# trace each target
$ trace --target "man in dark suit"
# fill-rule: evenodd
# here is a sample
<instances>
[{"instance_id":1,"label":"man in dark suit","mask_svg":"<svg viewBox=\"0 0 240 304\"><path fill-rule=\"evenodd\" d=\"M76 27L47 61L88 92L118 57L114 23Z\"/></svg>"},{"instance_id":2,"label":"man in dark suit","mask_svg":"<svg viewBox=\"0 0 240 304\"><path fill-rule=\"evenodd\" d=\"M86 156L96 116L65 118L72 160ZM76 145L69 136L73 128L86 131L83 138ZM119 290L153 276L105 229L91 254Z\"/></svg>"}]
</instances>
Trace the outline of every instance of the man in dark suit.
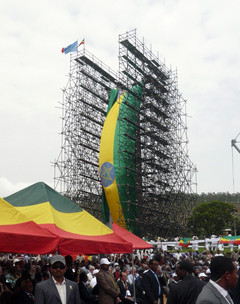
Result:
<instances>
[{"instance_id":1,"label":"man in dark suit","mask_svg":"<svg viewBox=\"0 0 240 304\"><path fill-rule=\"evenodd\" d=\"M149 262L149 270L143 273L142 278L141 284L144 291L143 298L143 303L146 304L156 304L163 303L162 296L162 288L157 272L159 264L157 260L153 259L152 258Z\"/></svg>"},{"instance_id":2,"label":"man in dark suit","mask_svg":"<svg viewBox=\"0 0 240 304\"><path fill-rule=\"evenodd\" d=\"M177 284L173 285L169 292L169 294L167 300L167 304L195 304L197 298L202 289L206 283L198 279L193 276L193 265L189 260L185 260L181 262L180 262L178 267L177 270L178 279L181 280Z\"/></svg>"},{"instance_id":3,"label":"man in dark suit","mask_svg":"<svg viewBox=\"0 0 240 304\"><path fill-rule=\"evenodd\" d=\"M56 255L51 258L50 265L51 263L50 271L52 276L47 280L39 283L36 285L35 294L35 303L38 304L80 304L80 297L77 283L64 278L64 274L66 270L66 263L64 257L60 255Z\"/></svg>"},{"instance_id":4,"label":"man in dark suit","mask_svg":"<svg viewBox=\"0 0 240 304\"><path fill-rule=\"evenodd\" d=\"M117 281L120 290L120 294L119 296L121 301L125 304L132 304L134 303L133 294L132 286L127 282L127 273L123 272L121 272L120 275L120 280Z\"/></svg>"},{"instance_id":5,"label":"man in dark suit","mask_svg":"<svg viewBox=\"0 0 240 304\"><path fill-rule=\"evenodd\" d=\"M136 301L138 304L142 304L144 303L143 300L143 295L145 292L142 285L142 277L145 270L143 269L145 268L139 268L138 271L139 276L137 277L135 281L136 295Z\"/></svg>"},{"instance_id":6,"label":"man in dark suit","mask_svg":"<svg viewBox=\"0 0 240 304\"><path fill-rule=\"evenodd\" d=\"M211 262L210 267L211 275L211 279L203 289L199 295L196 304L228 304L239 303L239 301L234 302L231 298L228 292L228 289L233 288L237 285L238 277L236 264L229 258L224 256L216 256Z\"/></svg>"}]
</instances>

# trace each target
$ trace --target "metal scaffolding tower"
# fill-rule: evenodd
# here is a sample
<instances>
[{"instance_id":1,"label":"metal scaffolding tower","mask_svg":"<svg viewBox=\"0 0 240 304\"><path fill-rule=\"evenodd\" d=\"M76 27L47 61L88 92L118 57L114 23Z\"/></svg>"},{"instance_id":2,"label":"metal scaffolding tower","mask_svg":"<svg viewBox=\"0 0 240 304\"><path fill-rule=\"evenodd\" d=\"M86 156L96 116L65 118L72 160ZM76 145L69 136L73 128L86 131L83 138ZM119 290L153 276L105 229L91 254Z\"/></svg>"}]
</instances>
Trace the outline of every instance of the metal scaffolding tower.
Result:
<instances>
[{"instance_id":1,"label":"metal scaffolding tower","mask_svg":"<svg viewBox=\"0 0 240 304\"><path fill-rule=\"evenodd\" d=\"M66 87L63 91L62 112L62 141L60 154L55 164L55 173L54 171L55 186L60 192L77 203L96 217L101 218L101 196L102 190L99 180L98 159L100 138L108 104L108 95L111 87L115 86L117 75L90 53L84 49L80 52L71 54L69 79Z\"/></svg>"},{"instance_id":2,"label":"metal scaffolding tower","mask_svg":"<svg viewBox=\"0 0 240 304\"><path fill-rule=\"evenodd\" d=\"M101 220L101 199L102 189L99 177L98 160L100 137L107 110L109 93L111 88L117 88L121 93L128 92L137 98L127 104L118 119L121 130L125 137L124 143L119 142L119 164L124 164L125 176L124 182L119 182L118 190L125 199L118 203L134 213L126 221L127 227L139 227L134 231L141 236L173 236L181 233L184 229L187 217L191 211L194 204L195 191L194 191L196 168L190 160L188 154L186 102L178 91L177 72L169 69L138 39L135 30L119 36L119 73L114 72L95 57L84 49L80 52L71 55L69 81L63 92L62 113L62 142L60 155L55 162L55 171L54 176L55 186L59 191L73 200L86 210ZM143 94L138 97L132 88L136 85L141 86Z\"/></svg>"}]
</instances>

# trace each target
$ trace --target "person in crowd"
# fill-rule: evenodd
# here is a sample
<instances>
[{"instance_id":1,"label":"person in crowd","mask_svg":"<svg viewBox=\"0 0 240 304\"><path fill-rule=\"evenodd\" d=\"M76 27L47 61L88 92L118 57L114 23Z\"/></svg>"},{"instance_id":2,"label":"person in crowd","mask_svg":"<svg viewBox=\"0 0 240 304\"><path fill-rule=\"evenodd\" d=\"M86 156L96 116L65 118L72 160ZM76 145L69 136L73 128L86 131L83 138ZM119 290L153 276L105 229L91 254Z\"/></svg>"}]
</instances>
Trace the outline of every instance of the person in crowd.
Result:
<instances>
[{"instance_id":1,"label":"person in crowd","mask_svg":"<svg viewBox=\"0 0 240 304\"><path fill-rule=\"evenodd\" d=\"M136 267L131 267L130 272L127 276L127 280L129 284L130 283L132 285L134 281L135 281L138 276L137 272Z\"/></svg>"},{"instance_id":2,"label":"person in crowd","mask_svg":"<svg viewBox=\"0 0 240 304\"><path fill-rule=\"evenodd\" d=\"M168 282L170 280L171 276L171 269L169 265L167 264L165 265L164 265L161 267L162 271L163 279L164 277L165 282Z\"/></svg>"},{"instance_id":3,"label":"person in crowd","mask_svg":"<svg viewBox=\"0 0 240 304\"><path fill-rule=\"evenodd\" d=\"M126 267L122 268L122 272L124 272L128 275L126 276L128 277L130 273L130 268L128 266L124 266Z\"/></svg>"},{"instance_id":4,"label":"person in crowd","mask_svg":"<svg viewBox=\"0 0 240 304\"><path fill-rule=\"evenodd\" d=\"M89 269L88 271L85 259L83 259L80 261L80 265L79 268L80 272L85 271L88 275L89 271Z\"/></svg>"},{"instance_id":5,"label":"person in crowd","mask_svg":"<svg viewBox=\"0 0 240 304\"><path fill-rule=\"evenodd\" d=\"M161 287L161 303L163 300L163 295L167 295L169 291L168 287L167 286L167 282L168 278L165 271L166 270L166 266L169 266L166 258L162 253L159 253L154 255L154 259L158 261L159 265L157 271L157 272L159 279Z\"/></svg>"},{"instance_id":6,"label":"person in crowd","mask_svg":"<svg viewBox=\"0 0 240 304\"><path fill-rule=\"evenodd\" d=\"M179 267L177 269L178 280L182 280L176 284L170 289L169 294L167 300L167 304L193 304L195 303L197 298L203 287L206 283L198 279L193 276L193 264L188 260L184 260L179 263Z\"/></svg>"},{"instance_id":7,"label":"person in crowd","mask_svg":"<svg viewBox=\"0 0 240 304\"><path fill-rule=\"evenodd\" d=\"M157 271L158 271L159 264L157 260L153 259L152 258L149 262L149 270L143 273L142 278L142 285L143 289L145 292L143 295L143 303L146 304L156 304L163 303L163 293L162 288Z\"/></svg>"},{"instance_id":8,"label":"person in crowd","mask_svg":"<svg viewBox=\"0 0 240 304\"><path fill-rule=\"evenodd\" d=\"M118 301L120 300L119 297L120 291L118 285L113 276L109 271L109 267L110 263L108 259L103 257L100 261L100 271L97 273L96 278L97 276L98 296L99 304L114 304Z\"/></svg>"},{"instance_id":9,"label":"person in crowd","mask_svg":"<svg viewBox=\"0 0 240 304\"><path fill-rule=\"evenodd\" d=\"M48 271L44 271L42 275L42 277L43 281L48 280L50 277L50 272Z\"/></svg>"},{"instance_id":10,"label":"person in crowd","mask_svg":"<svg viewBox=\"0 0 240 304\"><path fill-rule=\"evenodd\" d=\"M35 269L34 278L34 279L36 283L41 282L43 280L42 275L41 268L38 264Z\"/></svg>"},{"instance_id":11,"label":"person in crowd","mask_svg":"<svg viewBox=\"0 0 240 304\"><path fill-rule=\"evenodd\" d=\"M132 304L134 303L133 296L133 289L131 284L127 282L127 275L125 272L121 272L120 276L120 280L117 281L120 290L120 294L119 297L121 301L125 304Z\"/></svg>"},{"instance_id":12,"label":"person in crowd","mask_svg":"<svg viewBox=\"0 0 240 304\"><path fill-rule=\"evenodd\" d=\"M175 284L178 283L178 277L176 272L174 273L172 273L170 280L169 279L168 286L169 290L174 287Z\"/></svg>"},{"instance_id":13,"label":"person in crowd","mask_svg":"<svg viewBox=\"0 0 240 304\"><path fill-rule=\"evenodd\" d=\"M175 271L176 267L176 260L173 256L172 258L171 256L169 266L170 266L172 271Z\"/></svg>"},{"instance_id":14,"label":"person in crowd","mask_svg":"<svg viewBox=\"0 0 240 304\"><path fill-rule=\"evenodd\" d=\"M222 254L221 252L218 248L217 251L214 256L215 257L220 256L224 256L223 252Z\"/></svg>"},{"instance_id":15,"label":"person in crowd","mask_svg":"<svg viewBox=\"0 0 240 304\"><path fill-rule=\"evenodd\" d=\"M145 270L144 268L139 268L138 271L139 276L137 278L135 282L136 294L136 300L138 304L142 304L143 302L143 296L145 292L142 285L142 277Z\"/></svg>"},{"instance_id":16,"label":"person in crowd","mask_svg":"<svg viewBox=\"0 0 240 304\"><path fill-rule=\"evenodd\" d=\"M181 254L179 250L177 250L177 251L174 255L174 256L177 260L178 262L180 260Z\"/></svg>"},{"instance_id":17,"label":"person in crowd","mask_svg":"<svg viewBox=\"0 0 240 304\"><path fill-rule=\"evenodd\" d=\"M91 281L90 282L90 288L92 289L96 286L97 282L96 275L99 271L99 269L95 269L93 272L93 277Z\"/></svg>"},{"instance_id":18,"label":"person in crowd","mask_svg":"<svg viewBox=\"0 0 240 304\"><path fill-rule=\"evenodd\" d=\"M231 255L232 260L234 261L238 261L239 257L239 253L237 249L235 249L233 253Z\"/></svg>"},{"instance_id":19,"label":"person in crowd","mask_svg":"<svg viewBox=\"0 0 240 304\"><path fill-rule=\"evenodd\" d=\"M66 271L64 275L65 278L69 280L74 281L75 279L75 271L73 271L73 260L72 256L68 255L65 256L66 266Z\"/></svg>"},{"instance_id":20,"label":"person in crowd","mask_svg":"<svg viewBox=\"0 0 240 304\"><path fill-rule=\"evenodd\" d=\"M87 286L88 277L86 273L85 272L81 272L79 276L79 282L78 287L79 285L79 290L81 301L82 304L97 304L98 302L96 295L91 294L91 293L88 287Z\"/></svg>"},{"instance_id":21,"label":"person in crowd","mask_svg":"<svg viewBox=\"0 0 240 304\"><path fill-rule=\"evenodd\" d=\"M20 291L14 295L13 300L14 298L13 303L16 304L33 304L35 303L35 299L33 293L33 283L30 276L29 275L24 277L23 277L19 280L21 280L20 287Z\"/></svg>"},{"instance_id":22,"label":"person in crowd","mask_svg":"<svg viewBox=\"0 0 240 304\"><path fill-rule=\"evenodd\" d=\"M12 292L7 285L7 284L0 282L0 304L12 304L13 298L13 294Z\"/></svg>"},{"instance_id":23,"label":"person in crowd","mask_svg":"<svg viewBox=\"0 0 240 304\"><path fill-rule=\"evenodd\" d=\"M115 266L115 270L113 274L116 281L119 279L120 279L120 267L121 266L117 265Z\"/></svg>"},{"instance_id":24,"label":"person in crowd","mask_svg":"<svg viewBox=\"0 0 240 304\"><path fill-rule=\"evenodd\" d=\"M20 276L18 273L16 266L13 266L9 268L7 273L6 276L6 280L11 284L11 288L14 288L16 283L16 282Z\"/></svg>"},{"instance_id":25,"label":"person in crowd","mask_svg":"<svg viewBox=\"0 0 240 304\"><path fill-rule=\"evenodd\" d=\"M206 273L209 268L208 265L207 267L208 263L209 262L206 262L205 265L202 266L202 272L206 274ZM207 266L206 264L207 263Z\"/></svg>"},{"instance_id":26,"label":"person in crowd","mask_svg":"<svg viewBox=\"0 0 240 304\"><path fill-rule=\"evenodd\" d=\"M80 298L79 291L77 283L64 278L64 276L66 269L66 262L64 257L60 255L54 255L50 261L51 266L50 268L51 276L49 279L37 284L35 291L35 304L57 304L61 303L72 304L80 304Z\"/></svg>"},{"instance_id":27,"label":"person in crowd","mask_svg":"<svg viewBox=\"0 0 240 304\"><path fill-rule=\"evenodd\" d=\"M88 280L87 285L90 285L90 282L93 278L93 272L95 269L96 268L92 265L90 265L89 268L89 273L87 274Z\"/></svg>"},{"instance_id":28,"label":"person in crowd","mask_svg":"<svg viewBox=\"0 0 240 304\"><path fill-rule=\"evenodd\" d=\"M228 289L233 288L237 285L238 279L237 268L234 262L230 258L223 256L216 256L212 261L210 265L211 277L210 281L207 284L202 290L197 299L196 304L232 304L234 303L228 292ZM235 302L238 303L240 302Z\"/></svg>"},{"instance_id":29,"label":"person in crowd","mask_svg":"<svg viewBox=\"0 0 240 304\"><path fill-rule=\"evenodd\" d=\"M208 277L204 272L200 272L202 273L199 273L198 278L199 276L199 279L205 282L207 281Z\"/></svg>"},{"instance_id":30,"label":"person in crowd","mask_svg":"<svg viewBox=\"0 0 240 304\"><path fill-rule=\"evenodd\" d=\"M193 272L193 273L196 278L199 278L200 271L199 267L200 269L200 267L195 266Z\"/></svg>"}]
</instances>

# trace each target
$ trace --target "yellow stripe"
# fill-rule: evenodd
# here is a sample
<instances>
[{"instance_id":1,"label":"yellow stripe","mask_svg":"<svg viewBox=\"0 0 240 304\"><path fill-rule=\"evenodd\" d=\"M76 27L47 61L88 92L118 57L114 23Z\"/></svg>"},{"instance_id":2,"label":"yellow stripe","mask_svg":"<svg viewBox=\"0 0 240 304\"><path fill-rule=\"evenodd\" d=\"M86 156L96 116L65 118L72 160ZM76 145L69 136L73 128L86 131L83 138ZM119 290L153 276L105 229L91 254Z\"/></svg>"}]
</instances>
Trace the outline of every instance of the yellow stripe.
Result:
<instances>
[{"instance_id":1,"label":"yellow stripe","mask_svg":"<svg viewBox=\"0 0 240 304\"><path fill-rule=\"evenodd\" d=\"M7 202L4 199L0 198L0 225L11 225L23 223L30 221L27 218L27 217L22 214L11 205Z\"/></svg>"},{"instance_id":2,"label":"yellow stripe","mask_svg":"<svg viewBox=\"0 0 240 304\"><path fill-rule=\"evenodd\" d=\"M116 125L120 107L122 101L125 93L119 97L119 98L112 107L107 116L102 130L101 141L100 143L99 162L100 169L103 163L108 162L114 165L113 155L114 151L114 141ZM120 202L116 181L116 177L113 183L107 187L103 187L112 218L115 223L118 223L119 219L125 226L125 221Z\"/></svg>"},{"instance_id":3,"label":"yellow stripe","mask_svg":"<svg viewBox=\"0 0 240 304\"><path fill-rule=\"evenodd\" d=\"M60 212L53 208L49 202L39 204L30 206L20 207L14 207L26 216L38 224L54 224L58 227L68 232L73 233L90 236L111 234L112 230L103 224L87 212L83 210L84 211L72 213L64 213Z\"/></svg>"}]
</instances>

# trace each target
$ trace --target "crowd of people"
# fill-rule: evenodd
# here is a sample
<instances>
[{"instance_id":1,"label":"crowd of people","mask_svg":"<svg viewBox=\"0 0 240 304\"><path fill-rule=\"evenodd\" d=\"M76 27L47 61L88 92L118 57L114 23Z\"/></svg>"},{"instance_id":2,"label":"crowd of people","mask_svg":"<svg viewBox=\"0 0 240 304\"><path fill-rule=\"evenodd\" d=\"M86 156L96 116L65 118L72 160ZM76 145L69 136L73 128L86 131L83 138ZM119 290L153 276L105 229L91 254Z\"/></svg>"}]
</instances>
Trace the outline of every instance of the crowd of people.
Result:
<instances>
[{"instance_id":1,"label":"crowd of people","mask_svg":"<svg viewBox=\"0 0 240 304\"><path fill-rule=\"evenodd\" d=\"M240 303L240 288L238 278L240 254L237 250L224 256L220 251L205 251L201 253L197 251L154 252L150 250L136 252L132 254L116 254L101 256L93 256L89 257L83 256L72 257L68 255L64 257L58 254L41 256L18 255L0 254L0 304L77 304L114 304L118 303L127 304L179 304L195 304L213 303L232 304Z\"/></svg>"}]
</instances>

